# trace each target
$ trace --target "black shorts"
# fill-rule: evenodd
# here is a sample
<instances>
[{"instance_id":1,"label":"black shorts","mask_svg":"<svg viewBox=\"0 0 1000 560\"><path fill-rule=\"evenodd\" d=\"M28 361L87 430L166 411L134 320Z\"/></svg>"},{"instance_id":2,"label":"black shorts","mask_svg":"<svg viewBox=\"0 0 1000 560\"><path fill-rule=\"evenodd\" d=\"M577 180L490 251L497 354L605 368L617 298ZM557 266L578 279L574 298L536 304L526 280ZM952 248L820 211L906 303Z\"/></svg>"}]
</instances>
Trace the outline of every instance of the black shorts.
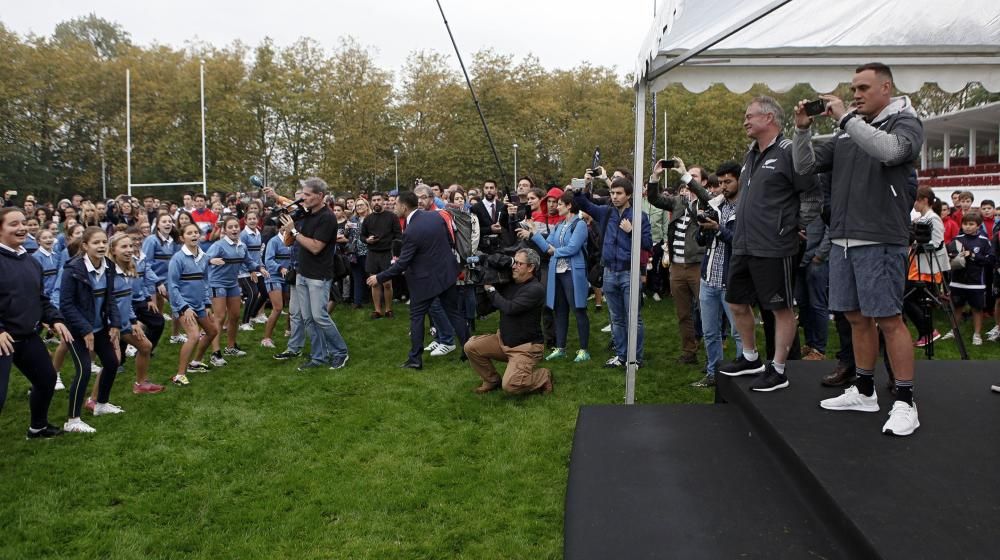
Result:
<instances>
[{"instance_id":1,"label":"black shorts","mask_svg":"<svg viewBox=\"0 0 1000 560\"><path fill-rule=\"evenodd\" d=\"M793 307L794 281L794 256L777 258L759 257L744 255L733 255L729 267L726 294L726 301L730 303L752 305L757 302L762 309L771 310L785 309Z\"/></svg>"},{"instance_id":2,"label":"black shorts","mask_svg":"<svg viewBox=\"0 0 1000 560\"><path fill-rule=\"evenodd\" d=\"M366 258L365 267L365 271L369 274L378 274L388 269L391 265L392 255L391 251L379 252L369 251Z\"/></svg>"},{"instance_id":3,"label":"black shorts","mask_svg":"<svg viewBox=\"0 0 1000 560\"><path fill-rule=\"evenodd\" d=\"M959 310L967 304L970 308L977 311L983 311L986 307L985 289L966 288L952 287L950 292L951 296L951 300L955 308Z\"/></svg>"}]
</instances>

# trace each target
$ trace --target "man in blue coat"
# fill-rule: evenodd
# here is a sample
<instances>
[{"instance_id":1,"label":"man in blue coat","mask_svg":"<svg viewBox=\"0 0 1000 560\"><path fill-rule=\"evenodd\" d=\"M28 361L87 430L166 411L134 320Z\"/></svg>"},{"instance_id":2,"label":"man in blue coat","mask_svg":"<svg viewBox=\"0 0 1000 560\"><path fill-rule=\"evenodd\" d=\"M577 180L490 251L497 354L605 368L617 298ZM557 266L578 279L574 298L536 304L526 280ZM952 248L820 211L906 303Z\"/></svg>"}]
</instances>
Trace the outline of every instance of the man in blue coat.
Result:
<instances>
[{"instance_id":1,"label":"man in blue coat","mask_svg":"<svg viewBox=\"0 0 1000 560\"><path fill-rule=\"evenodd\" d=\"M400 257L386 271L369 277L366 283L370 286L379 285L405 272L410 293L410 327L411 349L407 360L400 367L412 369L422 369L422 354L424 346L424 318L435 298L439 298L463 346L469 337L467 324L459 311L457 290L455 286L458 275L458 263L452 249L452 235L446 222L437 213L419 210L418 192L403 192L398 197L395 208L397 214L405 219ZM429 196L427 188L418 190L421 197Z\"/></svg>"}]
</instances>

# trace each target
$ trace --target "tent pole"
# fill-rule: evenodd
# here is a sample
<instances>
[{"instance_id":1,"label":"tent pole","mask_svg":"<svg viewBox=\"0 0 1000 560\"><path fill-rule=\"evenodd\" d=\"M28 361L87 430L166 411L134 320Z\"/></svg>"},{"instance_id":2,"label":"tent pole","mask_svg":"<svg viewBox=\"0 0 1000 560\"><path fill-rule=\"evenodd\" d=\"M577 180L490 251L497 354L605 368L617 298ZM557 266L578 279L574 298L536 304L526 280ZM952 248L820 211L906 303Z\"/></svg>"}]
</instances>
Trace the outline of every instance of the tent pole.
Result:
<instances>
[{"instance_id":1,"label":"tent pole","mask_svg":"<svg viewBox=\"0 0 1000 560\"><path fill-rule=\"evenodd\" d=\"M634 170L635 180L632 203L633 213L631 243L631 259L628 310L628 328L626 374L626 387L625 404L632 405L635 401L635 383L637 364L636 358L637 354L639 300L642 289L640 282L640 259L643 203L642 186L644 182L644 155L645 117L647 86L645 80L641 80L636 88Z\"/></svg>"}]
</instances>

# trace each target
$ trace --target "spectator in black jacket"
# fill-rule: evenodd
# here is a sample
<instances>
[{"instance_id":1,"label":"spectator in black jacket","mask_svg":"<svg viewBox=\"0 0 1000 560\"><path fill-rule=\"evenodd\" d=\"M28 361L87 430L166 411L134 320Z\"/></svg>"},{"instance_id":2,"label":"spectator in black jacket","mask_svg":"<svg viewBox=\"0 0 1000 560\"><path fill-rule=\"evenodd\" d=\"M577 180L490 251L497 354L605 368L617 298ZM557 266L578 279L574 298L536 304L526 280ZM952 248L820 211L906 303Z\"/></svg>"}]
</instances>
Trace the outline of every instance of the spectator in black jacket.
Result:
<instances>
[{"instance_id":1,"label":"spectator in black jacket","mask_svg":"<svg viewBox=\"0 0 1000 560\"><path fill-rule=\"evenodd\" d=\"M515 394L538 392L545 394L552 392L553 386L551 372L545 368L534 369L535 365L541 360L544 347L540 323L541 310L545 303L545 288L534 276L540 264L540 257L533 249L522 249L515 254L512 264L513 282L504 286L499 290L488 284L485 289L491 302L500 312L500 324L498 332L494 334L476 336L469 339L464 348L472 367L482 379L482 384L475 389L476 393L483 394L502 387L505 392ZM493 364L493 360L508 362L502 380Z\"/></svg>"},{"instance_id":2,"label":"spectator in black jacket","mask_svg":"<svg viewBox=\"0 0 1000 560\"><path fill-rule=\"evenodd\" d=\"M365 272L369 275L376 275L388 269L392 263L392 245L402 239L400 223L396 215L392 212L385 211L384 196L380 191L371 194L371 212L361 224L360 239L367 243L368 251L365 263ZM371 287L374 310L371 318L380 318L384 316L392 316L392 303L393 297L392 280Z\"/></svg>"},{"instance_id":3,"label":"spectator in black jacket","mask_svg":"<svg viewBox=\"0 0 1000 560\"><path fill-rule=\"evenodd\" d=\"M42 271L39 262L29 256L22 246L27 234L24 214L17 208L10 207L0 210L0 411L5 401L11 366L15 364L32 385L29 402L31 421L27 434L28 439L54 437L63 432L48 422L48 410L54 393L56 373L44 344L39 335L43 323L47 324L67 344L73 340L59 311L51 304L42 287Z\"/></svg>"}]
</instances>

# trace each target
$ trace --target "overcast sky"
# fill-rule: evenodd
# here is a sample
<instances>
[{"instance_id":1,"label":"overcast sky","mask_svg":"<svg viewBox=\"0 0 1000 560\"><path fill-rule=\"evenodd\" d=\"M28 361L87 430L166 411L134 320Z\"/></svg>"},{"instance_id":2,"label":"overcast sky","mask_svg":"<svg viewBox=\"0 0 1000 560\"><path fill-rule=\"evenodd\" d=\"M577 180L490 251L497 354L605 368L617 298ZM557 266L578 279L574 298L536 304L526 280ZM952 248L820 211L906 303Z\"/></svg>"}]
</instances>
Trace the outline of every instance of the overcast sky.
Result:
<instances>
[{"instance_id":1,"label":"overcast sky","mask_svg":"<svg viewBox=\"0 0 1000 560\"><path fill-rule=\"evenodd\" d=\"M194 38L221 47L237 39L254 47L267 35L279 45L289 45L301 36L309 36L333 48L339 37L351 35L367 46L373 47L379 65L398 72L410 51L431 50L452 55L453 49L435 0L215 0L151 2L131 0L35 0L5 2L0 19L7 28L20 34L51 35L56 23L91 13L122 25L137 43L144 45L157 42L180 47ZM641 42L652 21L654 0L440 0L466 64L472 53L486 47L521 58L532 52L546 68L570 68L584 62L617 68L619 75L632 71Z\"/></svg>"}]
</instances>

